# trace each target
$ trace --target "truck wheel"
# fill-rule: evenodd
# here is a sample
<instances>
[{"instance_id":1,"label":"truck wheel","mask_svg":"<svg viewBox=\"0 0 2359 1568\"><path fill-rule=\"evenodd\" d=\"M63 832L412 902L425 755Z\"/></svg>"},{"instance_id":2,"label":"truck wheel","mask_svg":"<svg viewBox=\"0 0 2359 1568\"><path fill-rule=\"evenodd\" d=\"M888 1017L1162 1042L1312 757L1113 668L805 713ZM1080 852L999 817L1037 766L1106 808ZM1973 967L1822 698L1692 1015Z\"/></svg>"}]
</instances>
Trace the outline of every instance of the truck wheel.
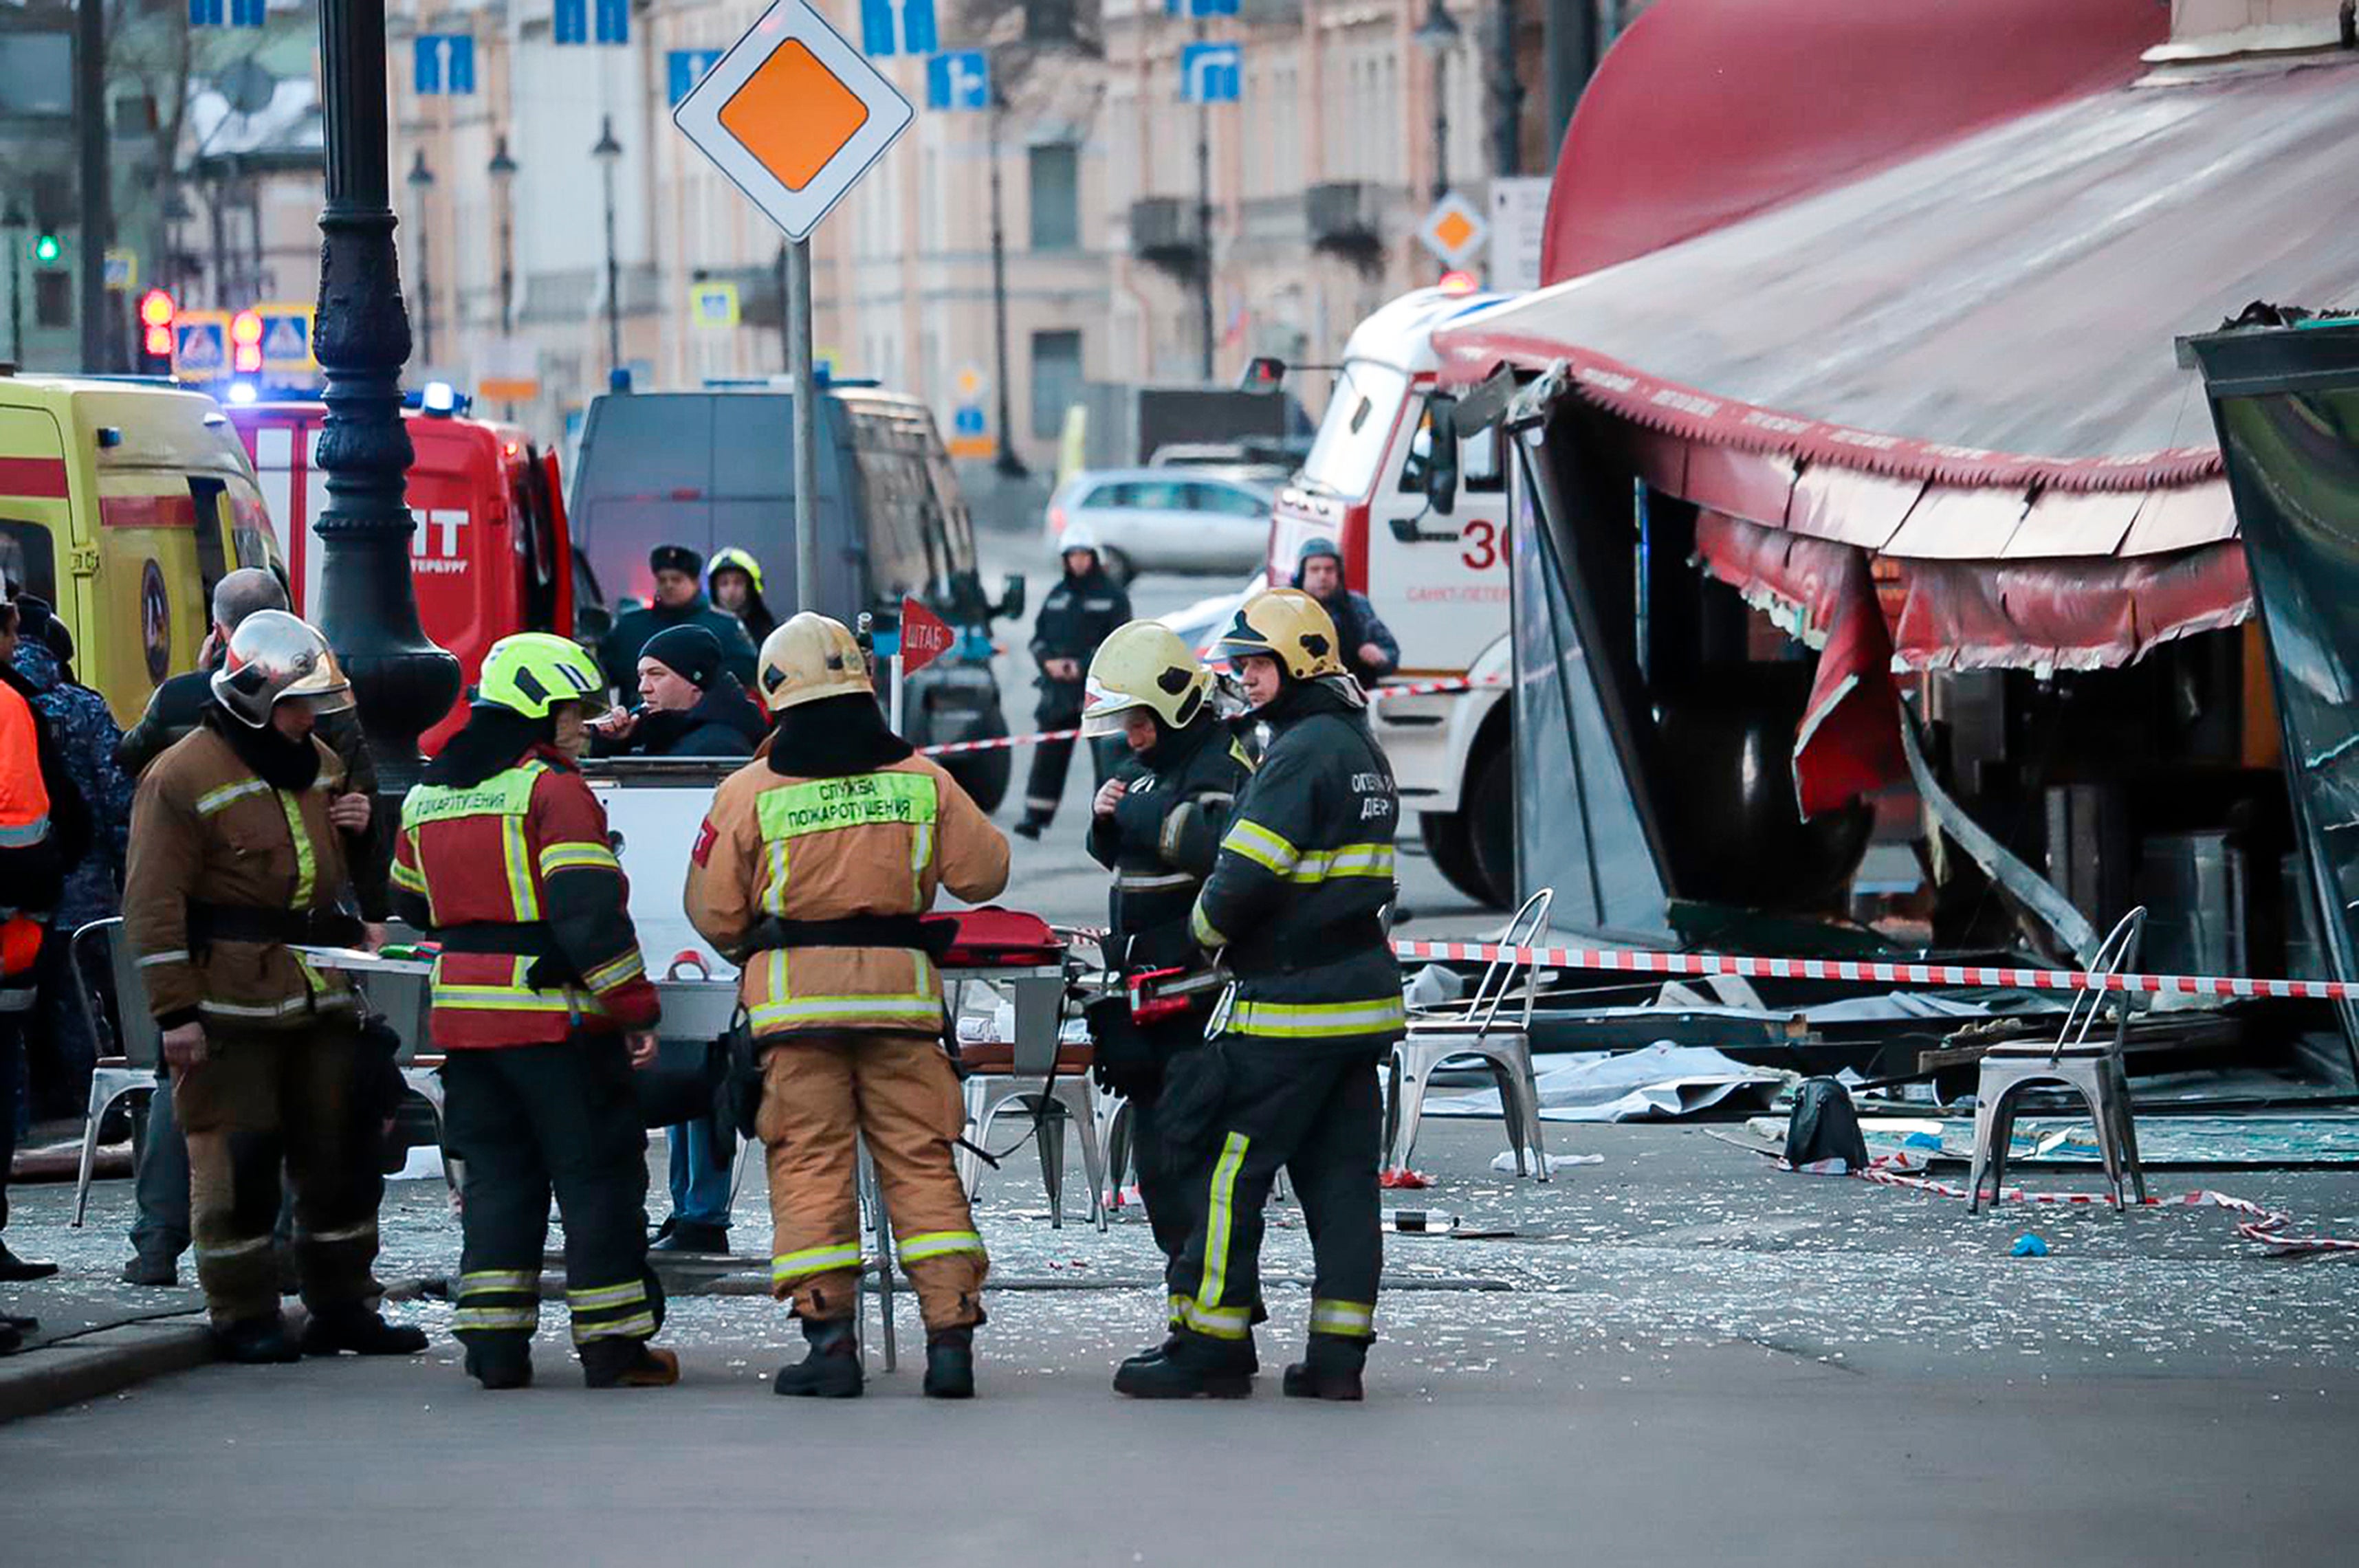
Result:
<instances>
[{"instance_id":1,"label":"truck wheel","mask_svg":"<svg viewBox=\"0 0 2359 1568\"><path fill-rule=\"evenodd\" d=\"M986 816L995 812L1005 798L1013 776L1013 749L1003 748L955 755L943 760L943 766ZM1009 733L1003 715L995 710L985 713L973 739L1004 739Z\"/></svg>"},{"instance_id":2,"label":"truck wheel","mask_svg":"<svg viewBox=\"0 0 2359 1568\"><path fill-rule=\"evenodd\" d=\"M1489 899L1479 879L1462 813L1419 813L1419 830L1430 859L1451 887L1476 903L1488 904Z\"/></svg>"},{"instance_id":3,"label":"truck wheel","mask_svg":"<svg viewBox=\"0 0 2359 1568\"><path fill-rule=\"evenodd\" d=\"M1484 892L1474 895L1501 910L1514 907L1516 891L1515 862L1516 812L1513 748L1501 744L1491 749L1473 767L1460 815L1464 821L1477 881Z\"/></svg>"}]
</instances>

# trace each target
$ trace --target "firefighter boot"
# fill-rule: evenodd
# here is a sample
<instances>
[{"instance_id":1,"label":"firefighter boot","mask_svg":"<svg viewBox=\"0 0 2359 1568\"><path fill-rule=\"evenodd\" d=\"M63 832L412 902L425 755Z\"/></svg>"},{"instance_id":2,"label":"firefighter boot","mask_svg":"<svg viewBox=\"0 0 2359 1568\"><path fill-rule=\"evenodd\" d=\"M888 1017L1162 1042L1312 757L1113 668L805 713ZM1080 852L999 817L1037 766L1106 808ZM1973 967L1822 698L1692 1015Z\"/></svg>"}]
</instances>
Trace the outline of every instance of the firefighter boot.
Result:
<instances>
[{"instance_id":1,"label":"firefighter boot","mask_svg":"<svg viewBox=\"0 0 2359 1568\"><path fill-rule=\"evenodd\" d=\"M1113 1379L1116 1392L1138 1399L1244 1398L1250 1395L1256 1361L1250 1340L1229 1342L1176 1327L1160 1348L1125 1361Z\"/></svg>"},{"instance_id":2,"label":"firefighter boot","mask_svg":"<svg viewBox=\"0 0 2359 1568\"><path fill-rule=\"evenodd\" d=\"M1287 1397L1342 1401L1360 1401L1364 1397L1362 1377L1368 1342L1333 1335L1312 1334L1309 1337L1304 1361L1288 1365L1283 1375L1282 1390Z\"/></svg>"},{"instance_id":3,"label":"firefighter boot","mask_svg":"<svg viewBox=\"0 0 2359 1568\"><path fill-rule=\"evenodd\" d=\"M583 1343L579 1348L585 1386L592 1389L669 1387L679 1382L679 1364L674 1352L650 1347L645 1341L630 1337L604 1336Z\"/></svg>"},{"instance_id":4,"label":"firefighter boot","mask_svg":"<svg viewBox=\"0 0 2359 1568\"><path fill-rule=\"evenodd\" d=\"M285 1333L285 1325L276 1312L214 1329L215 1345L223 1358L242 1365L258 1365L292 1363L301 1360L302 1349Z\"/></svg>"},{"instance_id":5,"label":"firefighter boot","mask_svg":"<svg viewBox=\"0 0 2359 1568\"><path fill-rule=\"evenodd\" d=\"M810 1350L802 1361L782 1368L774 1379L774 1391L782 1396L842 1399L857 1397L863 1392L864 1374L852 1321L847 1318L821 1321L801 1320L802 1332ZM929 1392L930 1388L932 1353L929 1346Z\"/></svg>"},{"instance_id":6,"label":"firefighter boot","mask_svg":"<svg viewBox=\"0 0 2359 1568\"><path fill-rule=\"evenodd\" d=\"M464 1354L464 1370L487 1390L506 1390L530 1387L533 1370L528 1341L512 1346L469 1345Z\"/></svg>"},{"instance_id":7,"label":"firefighter boot","mask_svg":"<svg viewBox=\"0 0 2359 1568\"><path fill-rule=\"evenodd\" d=\"M974 1389L972 1325L936 1332L929 1336L923 1390L925 1396L940 1399L973 1399Z\"/></svg>"},{"instance_id":8,"label":"firefighter boot","mask_svg":"<svg viewBox=\"0 0 2359 1568\"><path fill-rule=\"evenodd\" d=\"M394 1356L418 1354L428 1347L428 1336L417 1326L391 1325L377 1312L357 1303L325 1309L312 1314L301 1336L300 1353L311 1356L332 1356L346 1351L361 1356Z\"/></svg>"}]
</instances>

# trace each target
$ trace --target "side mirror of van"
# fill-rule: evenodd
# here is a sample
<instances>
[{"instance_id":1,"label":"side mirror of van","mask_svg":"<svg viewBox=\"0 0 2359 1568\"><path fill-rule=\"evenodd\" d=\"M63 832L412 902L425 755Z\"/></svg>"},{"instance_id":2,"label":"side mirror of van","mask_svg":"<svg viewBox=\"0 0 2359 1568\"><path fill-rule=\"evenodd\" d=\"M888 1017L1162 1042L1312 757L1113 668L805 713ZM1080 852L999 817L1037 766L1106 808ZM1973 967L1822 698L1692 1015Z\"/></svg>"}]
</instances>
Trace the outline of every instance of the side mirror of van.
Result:
<instances>
[{"instance_id":1,"label":"side mirror of van","mask_svg":"<svg viewBox=\"0 0 2359 1568\"><path fill-rule=\"evenodd\" d=\"M1435 514L1446 516L1452 514L1460 481L1460 448L1457 427L1455 399L1438 395L1429 402L1430 439L1425 475L1425 490L1430 507Z\"/></svg>"},{"instance_id":2,"label":"side mirror of van","mask_svg":"<svg viewBox=\"0 0 2359 1568\"><path fill-rule=\"evenodd\" d=\"M1239 389L1245 392L1267 394L1278 391L1284 380L1288 367L1282 360L1272 356L1256 356L1249 360L1240 377Z\"/></svg>"},{"instance_id":3,"label":"side mirror of van","mask_svg":"<svg viewBox=\"0 0 2359 1568\"><path fill-rule=\"evenodd\" d=\"M1009 574L1004 579L1003 594L995 611L998 616L1012 620L1021 617L1025 611L1027 602L1027 583L1023 574Z\"/></svg>"},{"instance_id":4,"label":"side mirror of van","mask_svg":"<svg viewBox=\"0 0 2359 1568\"><path fill-rule=\"evenodd\" d=\"M592 644L602 641L612 631L614 617L603 605L583 605L578 607L575 615L574 637L577 642Z\"/></svg>"}]
</instances>

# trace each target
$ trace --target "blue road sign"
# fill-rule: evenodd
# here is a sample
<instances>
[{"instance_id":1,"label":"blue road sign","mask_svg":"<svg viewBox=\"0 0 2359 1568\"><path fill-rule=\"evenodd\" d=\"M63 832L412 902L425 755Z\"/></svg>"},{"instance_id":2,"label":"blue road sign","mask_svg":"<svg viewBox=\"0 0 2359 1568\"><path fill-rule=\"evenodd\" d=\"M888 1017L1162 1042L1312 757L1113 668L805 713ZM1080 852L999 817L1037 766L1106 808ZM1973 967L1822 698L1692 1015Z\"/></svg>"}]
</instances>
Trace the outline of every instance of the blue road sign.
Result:
<instances>
[{"instance_id":1,"label":"blue road sign","mask_svg":"<svg viewBox=\"0 0 2359 1568\"><path fill-rule=\"evenodd\" d=\"M190 25L193 27L218 27L224 25L225 16L223 0L189 0L188 14Z\"/></svg>"},{"instance_id":2,"label":"blue road sign","mask_svg":"<svg viewBox=\"0 0 2359 1568\"><path fill-rule=\"evenodd\" d=\"M230 26L259 28L266 26L266 0L229 0L228 11Z\"/></svg>"},{"instance_id":3,"label":"blue road sign","mask_svg":"<svg viewBox=\"0 0 2359 1568\"><path fill-rule=\"evenodd\" d=\"M1206 104L1238 102L1241 98L1242 45L1231 42L1187 44L1181 53L1182 102Z\"/></svg>"},{"instance_id":4,"label":"blue road sign","mask_svg":"<svg viewBox=\"0 0 2359 1568\"><path fill-rule=\"evenodd\" d=\"M311 317L306 310L260 310L264 331L260 346L266 368L308 367L311 361Z\"/></svg>"},{"instance_id":5,"label":"blue road sign","mask_svg":"<svg viewBox=\"0 0 2359 1568\"><path fill-rule=\"evenodd\" d=\"M552 28L552 41L558 45L581 45L589 42L589 0L554 0Z\"/></svg>"},{"instance_id":6,"label":"blue road sign","mask_svg":"<svg viewBox=\"0 0 2359 1568\"><path fill-rule=\"evenodd\" d=\"M974 111L987 109L990 103L989 59L984 50L959 50L937 54L927 61L927 106L932 109Z\"/></svg>"},{"instance_id":7,"label":"blue road sign","mask_svg":"<svg viewBox=\"0 0 2359 1568\"><path fill-rule=\"evenodd\" d=\"M718 49L689 49L667 51L667 83L669 106L676 108L721 59L724 51Z\"/></svg>"},{"instance_id":8,"label":"blue road sign","mask_svg":"<svg viewBox=\"0 0 2359 1568\"><path fill-rule=\"evenodd\" d=\"M183 320L176 326L175 370L185 379L208 379L227 373L229 362L226 321L212 319L197 321Z\"/></svg>"},{"instance_id":9,"label":"blue road sign","mask_svg":"<svg viewBox=\"0 0 2359 1568\"><path fill-rule=\"evenodd\" d=\"M414 40L414 91L419 95L472 95L475 92L473 38L470 35L420 34Z\"/></svg>"},{"instance_id":10,"label":"blue road sign","mask_svg":"<svg viewBox=\"0 0 2359 1568\"><path fill-rule=\"evenodd\" d=\"M900 54L919 56L933 54L939 47L934 0L861 0L863 52L872 57L886 58Z\"/></svg>"},{"instance_id":11,"label":"blue road sign","mask_svg":"<svg viewBox=\"0 0 2359 1568\"><path fill-rule=\"evenodd\" d=\"M1164 0L1165 14L1173 16L1187 16L1200 19L1219 16L1233 16L1240 15L1240 0Z\"/></svg>"},{"instance_id":12,"label":"blue road sign","mask_svg":"<svg viewBox=\"0 0 2359 1568\"><path fill-rule=\"evenodd\" d=\"M953 434L964 437L979 437L986 434L986 421L981 406L970 404L961 406L953 413Z\"/></svg>"},{"instance_id":13,"label":"blue road sign","mask_svg":"<svg viewBox=\"0 0 2359 1568\"><path fill-rule=\"evenodd\" d=\"M628 43L629 0L594 0L592 11L593 42L603 45L624 45Z\"/></svg>"}]
</instances>

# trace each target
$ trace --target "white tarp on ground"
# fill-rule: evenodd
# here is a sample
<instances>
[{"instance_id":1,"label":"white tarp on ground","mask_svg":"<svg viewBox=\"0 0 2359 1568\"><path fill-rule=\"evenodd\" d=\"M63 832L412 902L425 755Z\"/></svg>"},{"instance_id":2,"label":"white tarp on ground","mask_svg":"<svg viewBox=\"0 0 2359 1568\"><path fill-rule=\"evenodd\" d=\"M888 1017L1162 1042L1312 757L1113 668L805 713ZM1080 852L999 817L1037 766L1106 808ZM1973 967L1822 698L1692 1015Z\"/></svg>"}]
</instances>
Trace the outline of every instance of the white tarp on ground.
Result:
<instances>
[{"instance_id":1,"label":"white tarp on ground","mask_svg":"<svg viewBox=\"0 0 2359 1568\"><path fill-rule=\"evenodd\" d=\"M1775 1070L1745 1065L1715 1050L1662 1041L1636 1052L1560 1054L1540 1057L1536 1075L1544 1121L1594 1122L1677 1119L1735 1100L1739 1108L1765 1109L1786 1078ZM1501 1103L1495 1088L1427 1098L1422 1112L1425 1117L1499 1117Z\"/></svg>"}]
</instances>

